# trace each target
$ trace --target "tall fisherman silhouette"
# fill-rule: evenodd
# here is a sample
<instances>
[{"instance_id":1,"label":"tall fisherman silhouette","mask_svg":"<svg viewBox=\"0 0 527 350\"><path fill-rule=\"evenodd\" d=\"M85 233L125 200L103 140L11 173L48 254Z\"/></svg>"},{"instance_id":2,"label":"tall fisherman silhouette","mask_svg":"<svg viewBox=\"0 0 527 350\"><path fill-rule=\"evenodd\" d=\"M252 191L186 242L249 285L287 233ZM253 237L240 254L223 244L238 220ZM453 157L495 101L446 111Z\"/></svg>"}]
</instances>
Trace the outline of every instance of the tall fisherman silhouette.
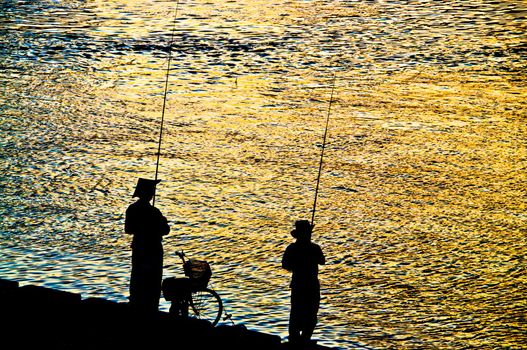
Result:
<instances>
[{"instance_id":1,"label":"tall fisherman silhouette","mask_svg":"<svg viewBox=\"0 0 527 350\"><path fill-rule=\"evenodd\" d=\"M132 246L132 265L129 292L129 303L136 311L147 314L152 314L158 311L161 289L163 265L163 256L162 237L170 232L170 228L166 219L159 210L149 202L154 198L156 186L161 180L152 180L139 178L133 197L138 197L138 200L127 208L125 220L125 233L133 235Z\"/></svg>"},{"instance_id":2,"label":"tall fisherman silhouette","mask_svg":"<svg viewBox=\"0 0 527 350\"><path fill-rule=\"evenodd\" d=\"M318 265L325 265L325 257L320 246L311 241L314 224L320 182L331 111L336 82L336 76L334 72L331 87L331 96L329 102L318 172L311 221L305 220L297 220L291 234L296 240L286 248L282 258L282 267L292 273L291 290L291 305L289 325L289 342L295 347L311 344L311 337L318 321L317 316L320 304L320 284L318 278Z\"/></svg>"},{"instance_id":3,"label":"tall fisherman silhouette","mask_svg":"<svg viewBox=\"0 0 527 350\"><path fill-rule=\"evenodd\" d=\"M172 30L168 47L168 54L160 128L157 155L155 180L139 178L133 197L139 198L136 202L130 205L126 211L125 226L125 233L133 235L132 248L132 267L129 290L130 294L129 299L130 305L139 312L151 313L158 311L162 280L163 262L163 256L162 237L170 232L170 228L166 219L154 205L155 201L156 185L160 182L158 178L164 122L169 82L170 68L172 57L172 44L174 37L178 15L179 0L177 0Z\"/></svg>"},{"instance_id":4,"label":"tall fisherman silhouette","mask_svg":"<svg viewBox=\"0 0 527 350\"><path fill-rule=\"evenodd\" d=\"M297 220L291 234L297 240L286 248L282 260L282 267L292 273L291 290L291 305L289 325L289 342L296 345L309 344L317 322L317 316L320 303L320 284L318 278L318 265L325 265L325 257L319 245L311 242L311 238L313 226L308 220Z\"/></svg>"}]
</instances>

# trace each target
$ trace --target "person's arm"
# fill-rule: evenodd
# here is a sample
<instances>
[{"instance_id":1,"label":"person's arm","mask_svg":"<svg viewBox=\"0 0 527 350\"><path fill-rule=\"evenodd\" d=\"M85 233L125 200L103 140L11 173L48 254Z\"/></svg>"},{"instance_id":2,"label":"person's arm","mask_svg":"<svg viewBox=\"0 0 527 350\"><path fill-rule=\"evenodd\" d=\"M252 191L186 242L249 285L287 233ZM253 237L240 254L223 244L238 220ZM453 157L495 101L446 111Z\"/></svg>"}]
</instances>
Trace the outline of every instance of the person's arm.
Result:
<instances>
[{"instance_id":1,"label":"person's arm","mask_svg":"<svg viewBox=\"0 0 527 350\"><path fill-rule=\"evenodd\" d=\"M159 209L155 208L155 213L157 218L158 226L158 233L162 236L167 235L170 231L170 226L168 225L168 221L166 217L164 217Z\"/></svg>"},{"instance_id":2,"label":"person's arm","mask_svg":"<svg viewBox=\"0 0 527 350\"><path fill-rule=\"evenodd\" d=\"M283 268L289 271L292 271L292 264L290 254L291 256L290 247L287 247L282 258L282 268Z\"/></svg>"},{"instance_id":3,"label":"person's arm","mask_svg":"<svg viewBox=\"0 0 527 350\"><path fill-rule=\"evenodd\" d=\"M133 220L134 222L134 215L131 215L130 210L131 209L127 209L125 215L125 225L124 230L126 234L133 234L133 227L135 226Z\"/></svg>"},{"instance_id":4,"label":"person's arm","mask_svg":"<svg viewBox=\"0 0 527 350\"><path fill-rule=\"evenodd\" d=\"M161 233L162 236L167 235L170 231L170 226L168 224L168 220L163 216L162 215L162 220L160 229Z\"/></svg>"},{"instance_id":5,"label":"person's arm","mask_svg":"<svg viewBox=\"0 0 527 350\"><path fill-rule=\"evenodd\" d=\"M319 262L317 262L321 265L325 265L325 257L319 245Z\"/></svg>"}]
</instances>

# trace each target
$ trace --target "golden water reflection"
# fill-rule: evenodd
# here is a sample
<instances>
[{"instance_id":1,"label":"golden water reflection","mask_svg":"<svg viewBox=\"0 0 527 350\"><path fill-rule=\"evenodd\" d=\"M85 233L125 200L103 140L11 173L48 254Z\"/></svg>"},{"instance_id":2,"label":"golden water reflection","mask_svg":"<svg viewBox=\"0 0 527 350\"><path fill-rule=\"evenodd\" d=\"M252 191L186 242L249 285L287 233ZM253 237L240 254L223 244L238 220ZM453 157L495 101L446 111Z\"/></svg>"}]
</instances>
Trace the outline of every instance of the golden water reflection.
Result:
<instances>
[{"instance_id":1,"label":"golden water reflection","mask_svg":"<svg viewBox=\"0 0 527 350\"><path fill-rule=\"evenodd\" d=\"M167 264L178 264L172 252L181 249L212 262L214 284L239 324L286 337L289 276L279 268L281 254L291 239L288 232L295 218L310 217L324 125L333 72L337 80L316 220L316 241L322 245L329 262L321 271L324 300L316 335L323 344L345 348L517 348L525 344L525 249L526 207L525 6L521 1L422 3L320 1L299 2L277 1L182 3L176 34L160 172L163 181L155 204L172 220L173 232L165 241ZM2 215L0 276L122 300L127 297L129 238L122 234L123 214L137 177L153 177L168 41L174 2L93 1L88 4L70 1L6 7L1 18L7 29L9 54L2 53L1 164Z\"/></svg>"}]
</instances>

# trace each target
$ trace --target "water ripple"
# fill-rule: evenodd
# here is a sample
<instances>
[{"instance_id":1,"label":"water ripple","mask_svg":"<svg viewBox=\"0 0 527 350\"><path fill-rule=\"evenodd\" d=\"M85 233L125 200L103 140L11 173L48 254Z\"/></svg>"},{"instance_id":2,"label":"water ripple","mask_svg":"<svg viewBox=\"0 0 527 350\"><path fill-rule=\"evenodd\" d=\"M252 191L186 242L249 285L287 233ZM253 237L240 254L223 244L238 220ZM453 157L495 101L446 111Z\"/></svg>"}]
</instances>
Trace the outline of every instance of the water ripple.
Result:
<instances>
[{"instance_id":1,"label":"water ripple","mask_svg":"<svg viewBox=\"0 0 527 350\"><path fill-rule=\"evenodd\" d=\"M525 342L525 188L526 149L525 140L526 7L522 1L334 1L300 2L255 0L212 3L183 2L175 33L160 173L162 182L155 202L169 219L173 231L165 240L165 276L182 274L175 251L184 249L189 255L209 260L213 270L212 284L221 295L235 322L286 338L289 307L289 274L279 266L294 218L310 216L333 72L337 79L316 219L315 240L322 245L329 262L321 268L322 302L316 334L322 344L339 348L406 349L522 347ZM124 208L129 204L135 177L153 175L174 2L120 2L103 0L89 3L77 1L3 2L0 17L2 41L0 45L0 196L0 277L126 302L129 275L130 237L123 235Z\"/></svg>"}]
</instances>

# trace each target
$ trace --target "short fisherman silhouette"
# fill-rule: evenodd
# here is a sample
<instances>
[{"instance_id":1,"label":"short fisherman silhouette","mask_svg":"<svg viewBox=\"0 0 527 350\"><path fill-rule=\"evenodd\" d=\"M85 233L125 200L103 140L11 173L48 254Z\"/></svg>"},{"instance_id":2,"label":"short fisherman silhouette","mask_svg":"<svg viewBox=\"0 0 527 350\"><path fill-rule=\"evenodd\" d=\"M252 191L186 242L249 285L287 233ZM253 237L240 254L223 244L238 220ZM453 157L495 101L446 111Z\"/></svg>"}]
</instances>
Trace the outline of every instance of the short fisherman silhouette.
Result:
<instances>
[{"instance_id":1,"label":"short fisherman silhouette","mask_svg":"<svg viewBox=\"0 0 527 350\"><path fill-rule=\"evenodd\" d=\"M291 307L289 325L289 342L293 344L304 343L309 343L317 322L317 316L320 303L320 284L318 278L318 265L325 265L325 257L319 245L311 242L311 238L313 226L306 220L299 220L295 222L295 229L291 231L291 235L296 238L296 242L289 245L285 251L282 260L282 267L292 273L291 290Z\"/></svg>"},{"instance_id":2,"label":"short fisherman silhouette","mask_svg":"<svg viewBox=\"0 0 527 350\"><path fill-rule=\"evenodd\" d=\"M149 313L157 312L160 300L163 262L163 256L162 237L168 234L170 230L167 220L161 213L159 209L155 208L150 202L154 196L156 187L160 180L152 180L139 178L133 197L138 197L137 201L129 206L126 211L125 224L125 233L133 235L132 248L132 267L129 291L130 293L129 299L130 305L140 312Z\"/></svg>"}]
</instances>

